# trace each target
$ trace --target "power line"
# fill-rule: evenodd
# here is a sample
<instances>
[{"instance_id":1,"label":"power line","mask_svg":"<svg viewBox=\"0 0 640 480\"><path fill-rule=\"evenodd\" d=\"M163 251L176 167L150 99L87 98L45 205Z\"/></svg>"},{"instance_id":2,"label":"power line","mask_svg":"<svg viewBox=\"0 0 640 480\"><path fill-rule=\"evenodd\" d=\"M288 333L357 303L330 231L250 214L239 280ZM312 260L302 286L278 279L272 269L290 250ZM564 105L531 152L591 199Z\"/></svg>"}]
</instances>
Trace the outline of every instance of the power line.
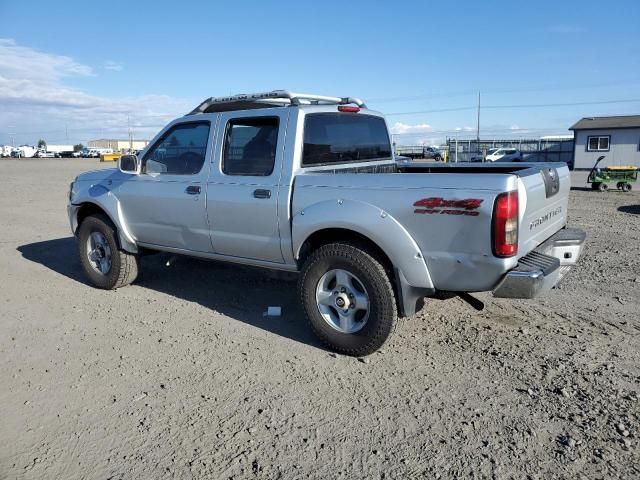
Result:
<instances>
[{"instance_id":1,"label":"power line","mask_svg":"<svg viewBox=\"0 0 640 480\"><path fill-rule=\"evenodd\" d=\"M536 104L524 104L502 105L486 105L481 108L485 109L504 109L527 108L539 108L556 107L579 106L613 104L630 103L639 103L640 99L624 99L622 100L613 100L584 102L558 103ZM434 113L451 112L455 111L472 110L478 108L474 106L469 106L467 107L459 107L443 109L437 109L416 111L387 113L386 116L393 116L417 114Z\"/></svg>"},{"instance_id":2,"label":"power line","mask_svg":"<svg viewBox=\"0 0 640 480\"><path fill-rule=\"evenodd\" d=\"M568 91L569 90L601 88L624 85L635 85L640 83L640 79L633 79L629 80L615 82L597 83L578 85L555 86L552 84L545 86L525 87L505 89L487 88L482 89L483 93L498 94L503 94L529 92ZM369 98L367 99L368 103L383 103L407 101L425 99L452 98L466 96L475 96L478 90L462 90L447 92L417 94L408 96Z\"/></svg>"}]
</instances>

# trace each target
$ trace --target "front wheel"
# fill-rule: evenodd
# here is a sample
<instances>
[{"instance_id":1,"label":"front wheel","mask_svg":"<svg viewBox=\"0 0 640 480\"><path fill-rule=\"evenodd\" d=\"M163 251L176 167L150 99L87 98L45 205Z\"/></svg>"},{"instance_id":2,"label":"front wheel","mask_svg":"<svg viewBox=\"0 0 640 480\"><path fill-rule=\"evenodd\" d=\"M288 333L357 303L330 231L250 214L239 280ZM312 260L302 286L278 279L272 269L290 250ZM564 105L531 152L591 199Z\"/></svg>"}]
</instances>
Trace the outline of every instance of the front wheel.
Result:
<instances>
[{"instance_id":1,"label":"front wheel","mask_svg":"<svg viewBox=\"0 0 640 480\"><path fill-rule=\"evenodd\" d=\"M604 183L600 183L598 186L598 190L601 192L606 192L608 189L608 184Z\"/></svg>"},{"instance_id":2,"label":"front wheel","mask_svg":"<svg viewBox=\"0 0 640 480\"><path fill-rule=\"evenodd\" d=\"M363 246L349 242L337 242L322 246L311 254L303 266L298 285L300 298L308 321L315 334L331 349L349 355L358 356L371 354L381 347L393 331L397 320L397 315L394 291L388 274L383 265Z\"/></svg>"},{"instance_id":3,"label":"front wheel","mask_svg":"<svg viewBox=\"0 0 640 480\"><path fill-rule=\"evenodd\" d=\"M79 244L79 253L81 262L86 275L96 287L109 290L120 288L133 282L138 275L139 265L137 256L124 251L120 250L116 238L116 230L111 221L104 215L91 215L83 220L78 232Z\"/></svg>"}]
</instances>

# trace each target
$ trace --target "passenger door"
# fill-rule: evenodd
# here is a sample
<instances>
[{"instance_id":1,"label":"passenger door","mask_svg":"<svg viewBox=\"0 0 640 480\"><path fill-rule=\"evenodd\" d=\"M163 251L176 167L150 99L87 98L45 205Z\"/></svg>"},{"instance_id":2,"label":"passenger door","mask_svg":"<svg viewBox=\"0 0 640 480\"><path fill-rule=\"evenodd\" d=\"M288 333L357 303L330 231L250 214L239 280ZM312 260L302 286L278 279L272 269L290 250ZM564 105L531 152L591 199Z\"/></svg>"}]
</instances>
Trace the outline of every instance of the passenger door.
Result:
<instances>
[{"instance_id":1,"label":"passenger door","mask_svg":"<svg viewBox=\"0 0 640 480\"><path fill-rule=\"evenodd\" d=\"M280 263L284 262L280 242L278 219L278 203L279 185L284 154L284 142L288 109L274 109L266 112L227 112L220 115L214 161L207 186L207 209L213 247L216 254Z\"/></svg>"},{"instance_id":2,"label":"passenger door","mask_svg":"<svg viewBox=\"0 0 640 480\"><path fill-rule=\"evenodd\" d=\"M171 126L147 152L141 160L141 174L129 176L118 188L116 194L119 198L123 216L127 227L137 242L156 246L205 252L212 251L206 215L205 187L208 170L207 154L210 150L212 131L210 121L183 121Z\"/></svg>"}]
</instances>

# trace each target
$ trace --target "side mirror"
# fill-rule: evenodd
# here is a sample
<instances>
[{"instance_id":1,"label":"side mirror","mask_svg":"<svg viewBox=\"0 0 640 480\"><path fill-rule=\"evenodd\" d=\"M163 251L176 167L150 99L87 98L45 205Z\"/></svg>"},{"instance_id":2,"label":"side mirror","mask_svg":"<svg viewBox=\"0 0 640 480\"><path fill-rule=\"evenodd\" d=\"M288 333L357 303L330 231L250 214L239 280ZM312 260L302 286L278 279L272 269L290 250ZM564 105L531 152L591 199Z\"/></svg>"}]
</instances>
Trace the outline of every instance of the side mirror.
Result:
<instances>
[{"instance_id":1,"label":"side mirror","mask_svg":"<svg viewBox=\"0 0 640 480\"><path fill-rule=\"evenodd\" d=\"M122 155L118 160L118 168L121 172L129 174L140 174L140 162L135 154L131 154L129 155Z\"/></svg>"}]
</instances>

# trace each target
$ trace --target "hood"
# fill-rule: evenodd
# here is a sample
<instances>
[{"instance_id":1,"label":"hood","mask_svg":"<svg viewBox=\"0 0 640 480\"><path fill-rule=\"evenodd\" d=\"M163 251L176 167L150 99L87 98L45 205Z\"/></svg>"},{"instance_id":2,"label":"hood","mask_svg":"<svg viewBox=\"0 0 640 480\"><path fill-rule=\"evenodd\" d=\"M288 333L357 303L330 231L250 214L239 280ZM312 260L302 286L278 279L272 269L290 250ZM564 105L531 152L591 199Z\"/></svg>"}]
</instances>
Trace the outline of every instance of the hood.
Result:
<instances>
[{"instance_id":1,"label":"hood","mask_svg":"<svg viewBox=\"0 0 640 480\"><path fill-rule=\"evenodd\" d=\"M108 178L117 179L123 178L125 174L121 172L116 168L110 168L106 169L102 169L85 172L78 175L75 179L75 181L98 181L108 179Z\"/></svg>"}]
</instances>

